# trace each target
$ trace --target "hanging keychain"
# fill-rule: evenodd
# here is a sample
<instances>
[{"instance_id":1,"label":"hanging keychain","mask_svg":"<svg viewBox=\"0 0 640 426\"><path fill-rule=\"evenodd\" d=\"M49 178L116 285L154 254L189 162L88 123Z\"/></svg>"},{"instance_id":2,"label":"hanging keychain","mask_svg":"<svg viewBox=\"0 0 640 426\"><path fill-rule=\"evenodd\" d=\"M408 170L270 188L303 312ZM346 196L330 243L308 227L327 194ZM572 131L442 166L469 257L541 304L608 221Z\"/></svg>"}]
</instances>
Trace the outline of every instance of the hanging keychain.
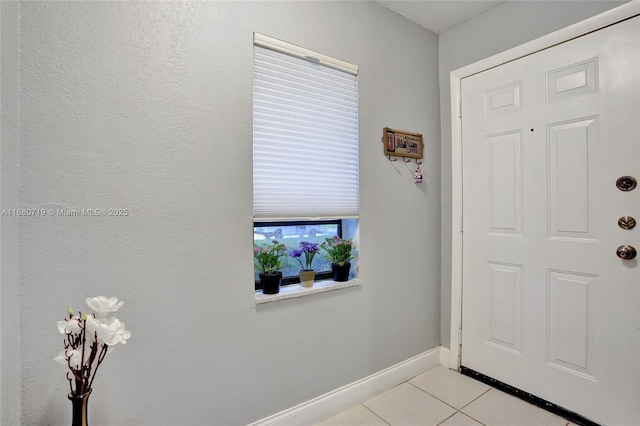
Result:
<instances>
[{"instance_id":1,"label":"hanging keychain","mask_svg":"<svg viewBox=\"0 0 640 426\"><path fill-rule=\"evenodd\" d=\"M421 162L418 162L416 159L417 166L416 170L414 172L414 181L416 184L424 182L423 181L423 172L420 167Z\"/></svg>"}]
</instances>

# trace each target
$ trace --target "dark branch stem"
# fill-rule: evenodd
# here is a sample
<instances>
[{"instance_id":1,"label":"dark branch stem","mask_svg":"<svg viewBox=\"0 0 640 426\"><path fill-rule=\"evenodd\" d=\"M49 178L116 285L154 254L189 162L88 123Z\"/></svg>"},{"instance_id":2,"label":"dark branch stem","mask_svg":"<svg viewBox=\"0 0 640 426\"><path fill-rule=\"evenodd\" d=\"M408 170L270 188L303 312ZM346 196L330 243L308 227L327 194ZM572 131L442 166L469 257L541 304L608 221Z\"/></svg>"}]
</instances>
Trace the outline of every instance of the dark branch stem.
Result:
<instances>
[{"instance_id":1,"label":"dark branch stem","mask_svg":"<svg viewBox=\"0 0 640 426\"><path fill-rule=\"evenodd\" d=\"M93 375L90 380L88 389L91 389L93 381L95 378L98 369L100 365L106 356L108 348L107 344L103 344L99 353L96 366L93 372ZM96 340L96 344L97 346L97 342Z\"/></svg>"}]
</instances>

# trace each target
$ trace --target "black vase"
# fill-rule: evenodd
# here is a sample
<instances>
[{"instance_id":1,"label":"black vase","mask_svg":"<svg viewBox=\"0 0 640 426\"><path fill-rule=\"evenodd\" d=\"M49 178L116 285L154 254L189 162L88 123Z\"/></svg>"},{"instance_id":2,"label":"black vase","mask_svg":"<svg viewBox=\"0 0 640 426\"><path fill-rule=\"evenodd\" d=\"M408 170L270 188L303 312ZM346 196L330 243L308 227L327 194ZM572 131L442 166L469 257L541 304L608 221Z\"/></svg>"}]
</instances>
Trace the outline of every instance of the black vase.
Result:
<instances>
[{"instance_id":1,"label":"black vase","mask_svg":"<svg viewBox=\"0 0 640 426\"><path fill-rule=\"evenodd\" d=\"M88 426L88 400L91 393L91 388L89 391L83 394L79 395L75 395L71 393L67 396L72 403L72 426Z\"/></svg>"},{"instance_id":2,"label":"black vase","mask_svg":"<svg viewBox=\"0 0 640 426\"><path fill-rule=\"evenodd\" d=\"M352 265L348 262L343 265L340 265L332 263L331 266L333 274L333 280L337 282L343 282L349 280L350 266Z\"/></svg>"},{"instance_id":3,"label":"black vase","mask_svg":"<svg viewBox=\"0 0 640 426\"><path fill-rule=\"evenodd\" d=\"M266 274L260 273L259 276L263 291L263 294L275 294L279 293L282 276L282 271L278 271L272 274Z\"/></svg>"}]
</instances>

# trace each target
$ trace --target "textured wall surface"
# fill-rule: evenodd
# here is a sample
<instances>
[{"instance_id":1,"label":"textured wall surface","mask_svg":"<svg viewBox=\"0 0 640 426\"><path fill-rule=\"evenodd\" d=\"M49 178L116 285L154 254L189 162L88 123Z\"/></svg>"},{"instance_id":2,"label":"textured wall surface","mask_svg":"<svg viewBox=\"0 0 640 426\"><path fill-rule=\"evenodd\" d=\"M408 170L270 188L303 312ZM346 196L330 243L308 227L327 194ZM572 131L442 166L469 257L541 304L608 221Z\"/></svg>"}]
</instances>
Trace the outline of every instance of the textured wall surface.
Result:
<instances>
[{"instance_id":1,"label":"textured wall surface","mask_svg":"<svg viewBox=\"0 0 640 426\"><path fill-rule=\"evenodd\" d=\"M50 209L128 208L127 217L26 217L19 220L19 297L22 369L22 416L24 424L69 424L70 414L64 368L51 360L63 346L54 324L64 317L67 306L83 310L84 298L101 294L126 301L118 316L134 334L127 344L109 354L96 379L90 405L91 425L240 425L270 415L366 376L437 346L440 342L440 155L438 65L438 37L371 2L24 2L20 4L20 75L19 206ZM254 303L252 244L252 31L264 33L359 65L361 217L360 226L360 287L256 307ZM413 184L413 164L391 162L382 155L381 136L385 125L425 135L425 184Z\"/></svg>"},{"instance_id":2,"label":"textured wall surface","mask_svg":"<svg viewBox=\"0 0 640 426\"><path fill-rule=\"evenodd\" d=\"M14 425L20 423L20 328L18 272L18 221L16 217L4 215L0 217L0 378L1 385L0 394L0 425ZM17 172L19 107L19 30L19 6L17 2L0 2L0 181L0 208L17 206L18 188Z\"/></svg>"},{"instance_id":3,"label":"textured wall surface","mask_svg":"<svg viewBox=\"0 0 640 426\"><path fill-rule=\"evenodd\" d=\"M442 313L441 340L443 346L449 347L450 342L451 290L451 228L452 224L451 149L451 127L450 72L462 67L484 59L593 16L624 3L624 1L508 1L440 35L439 40L440 95L441 111L442 155L442 254L441 275L442 279L441 304Z\"/></svg>"}]
</instances>

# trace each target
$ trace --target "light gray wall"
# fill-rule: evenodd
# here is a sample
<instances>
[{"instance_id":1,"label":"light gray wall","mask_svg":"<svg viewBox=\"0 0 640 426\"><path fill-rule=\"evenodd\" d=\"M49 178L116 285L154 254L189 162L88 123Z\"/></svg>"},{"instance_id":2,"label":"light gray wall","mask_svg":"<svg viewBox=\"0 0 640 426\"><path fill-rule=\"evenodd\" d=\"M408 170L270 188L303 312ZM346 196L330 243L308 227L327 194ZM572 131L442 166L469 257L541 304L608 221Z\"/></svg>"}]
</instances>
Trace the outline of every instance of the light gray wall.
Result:
<instances>
[{"instance_id":1,"label":"light gray wall","mask_svg":"<svg viewBox=\"0 0 640 426\"><path fill-rule=\"evenodd\" d=\"M439 40L439 55L442 153L442 252L441 273L442 281L441 304L442 313L441 332L441 343L448 348L450 340L451 290L451 218L452 210L451 163L450 72L578 22L624 3L624 1L508 1L440 35Z\"/></svg>"},{"instance_id":2,"label":"light gray wall","mask_svg":"<svg viewBox=\"0 0 640 426\"><path fill-rule=\"evenodd\" d=\"M20 423L20 332L18 270L18 221L15 216L1 215L0 220L0 322L1 326L0 337L0 425L15 425ZM18 193L17 175L19 87L19 71L18 67L19 43L18 33L19 21L19 2L0 2L0 183L0 209L7 207L15 207Z\"/></svg>"},{"instance_id":3,"label":"light gray wall","mask_svg":"<svg viewBox=\"0 0 640 426\"><path fill-rule=\"evenodd\" d=\"M89 406L92 425L241 425L296 405L438 346L440 339L440 155L438 65L438 41L435 35L372 2L295 2L21 2L20 7L20 104L19 195L21 207L64 208L129 208L129 217L34 217L20 219L20 311L24 424L69 424L70 414L64 368L51 360L63 346L54 323L64 317L67 306L82 310L85 297L102 294L126 301L118 316L133 333L130 342L108 355L98 374ZM360 287L259 306L254 305L252 243L252 31L261 32L359 65L361 217L360 226ZM380 141L385 126L423 133L425 142L425 184L413 184L413 164L387 161Z\"/></svg>"}]
</instances>

